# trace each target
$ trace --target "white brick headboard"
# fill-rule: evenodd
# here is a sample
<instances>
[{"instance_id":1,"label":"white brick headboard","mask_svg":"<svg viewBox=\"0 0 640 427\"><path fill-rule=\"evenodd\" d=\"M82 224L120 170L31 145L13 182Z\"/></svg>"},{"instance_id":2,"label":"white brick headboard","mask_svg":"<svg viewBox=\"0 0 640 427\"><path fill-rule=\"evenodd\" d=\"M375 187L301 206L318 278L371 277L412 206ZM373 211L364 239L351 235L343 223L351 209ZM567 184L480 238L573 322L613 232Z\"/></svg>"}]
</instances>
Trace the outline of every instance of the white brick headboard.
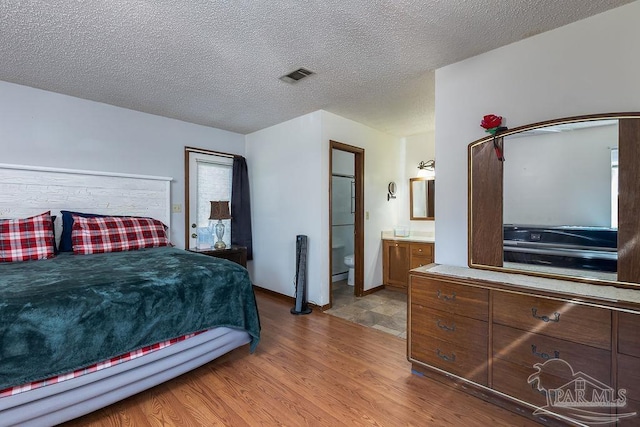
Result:
<instances>
[{"instance_id":1,"label":"white brick headboard","mask_svg":"<svg viewBox=\"0 0 640 427\"><path fill-rule=\"evenodd\" d=\"M147 176L117 173L4 164L0 164L0 218L23 218L51 210L52 215L58 215L56 222L56 230L61 230L61 219L60 210L67 210L98 214L144 216L155 218L170 227L171 208L170 203L170 177Z\"/></svg>"}]
</instances>

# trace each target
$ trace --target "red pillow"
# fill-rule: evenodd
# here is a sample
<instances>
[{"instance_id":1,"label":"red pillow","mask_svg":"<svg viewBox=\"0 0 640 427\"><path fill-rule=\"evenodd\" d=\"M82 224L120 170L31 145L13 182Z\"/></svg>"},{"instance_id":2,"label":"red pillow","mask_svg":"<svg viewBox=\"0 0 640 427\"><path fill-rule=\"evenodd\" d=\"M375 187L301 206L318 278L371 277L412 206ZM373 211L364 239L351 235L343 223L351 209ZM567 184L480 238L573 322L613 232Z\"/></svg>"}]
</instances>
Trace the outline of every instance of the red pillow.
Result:
<instances>
[{"instance_id":1,"label":"red pillow","mask_svg":"<svg viewBox=\"0 0 640 427\"><path fill-rule=\"evenodd\" d=\"M39 215L23 219L0 220L0 262L10 262L47 259L54 257L54 251L55 239L52 221L50 211Z\"/></svg>"},{"instance_id":2,"label":"red pillow","mask_svg":"<svg viewBox=\"0 0 640 427\"><path fill-rule=\"evenodd\" d=\"M73 215L73 225L71 235L74 254L86 254L125 251L154 247L169 246L169 241L166 232L166 228L162 222L151 218L133 217L95 217L91 218Z\"/></svg>"}]
</instances>

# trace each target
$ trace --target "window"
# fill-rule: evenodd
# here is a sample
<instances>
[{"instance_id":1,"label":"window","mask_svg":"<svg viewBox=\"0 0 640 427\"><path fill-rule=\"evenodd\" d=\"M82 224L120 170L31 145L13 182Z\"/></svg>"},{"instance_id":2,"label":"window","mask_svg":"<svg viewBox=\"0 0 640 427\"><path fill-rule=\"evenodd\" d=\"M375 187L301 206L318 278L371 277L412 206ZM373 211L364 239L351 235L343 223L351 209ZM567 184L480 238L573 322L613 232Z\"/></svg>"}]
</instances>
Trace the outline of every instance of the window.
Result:
<instances>
[{"instance_id":1,"label":"window","mask_svg":"<svg viewBox=\"0 0 640 427\"><path fill-rule=\"evenodd\" d=\"M189 214L187 247L203 249L212 247L217 239L214 235L214 227L218 220L209 220L210 212L210 201L231 201L233 156L212 153L202 150L187 148L186 152L188 157L188 206ZM223 241L230 247L231 225L231 220L223 220L225 231Z\"/></svg>"}]
</instances>

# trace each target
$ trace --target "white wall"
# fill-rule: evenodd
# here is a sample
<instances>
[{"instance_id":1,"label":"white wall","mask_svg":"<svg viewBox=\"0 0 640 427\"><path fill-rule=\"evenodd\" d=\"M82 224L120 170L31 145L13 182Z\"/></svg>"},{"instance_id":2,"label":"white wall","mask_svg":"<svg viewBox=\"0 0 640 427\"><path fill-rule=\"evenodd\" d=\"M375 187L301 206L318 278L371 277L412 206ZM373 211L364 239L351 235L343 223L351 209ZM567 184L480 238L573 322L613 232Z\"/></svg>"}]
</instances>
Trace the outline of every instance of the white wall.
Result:
<instances>
[{"instance_id":1,"label":"white wall","mask_svg":"<svg viewBox=\"0 0 640 427\"><path fill-rule=\"evenodd\" d=\"M365 149L365 211L369 212L369 220L365 220L365 290L382 284L381 231L392 227L396 223L397 209L394 201L386 202L386 190L389 180L399 181L403 174L404 160L397 149L400 143L397 139L360 124L324 111L317 111L245 136L252 194L254 262L251 268L256 284L267 289L290 296L294 296L295 258L295 235L304 233L309 237L308 260L308 301L325 306L329 301L330 276L329 267L329 141L333 140Z\"/></svg>"},{"instance_id":2,"label":"white wall","mask_svg":"<svg viewBox=\"0 0 640 427\"><path fill-rule=\"evenodd\" d=\"M251 195L254 262L250 269L256 285L289 296L294 296L296 267L296 235L308 235L308 301L322 303L321 290L328 277L327 242L328 227L323 227L323 216L328 215L322 198L328 194L319 190L324 186L322 170L328 171L328 163L324 165L322 159L328 155L321 152L321 112L317 111L256 132L246 136L246 154L249 171Z\"/></svg>"},{"instance_id":3,"label":"white wall","mask_svg":"<svg viewBox=\"0 0 640 427\"><path fill-rule=\"evenodd\" d=\"M422 161L435 160L435 131L428 132L417 134L403 138L405 146L405 157L404 176L402 183L398 183L399 190L398 195L399 202L398 207L399 208L398 217L399 225L408 225L411 231L433 232L435 228L435 221L431 220L410 220L410 213L409 182L410 178L418 177L418 164ZM436 188L438 181L436 178Z\"/></svg>"},{"instance_id":4,"label":"white wall","mask_svg":"<svg viewBox=\"0 0 640 427\"><path fill-rule=\"evenodd\" d=\"M436 263L467 266L467 144L486 135L479 125L483 115L492 113L504 116L506 126L511 127L557 118L593 113L640 110L640 56L635 53L640 35L640 1L630 4L437 70L436 75L436 142L437 162L436 209Z\"/></svg>"},{"instance_id":5,"label":"white wall","mask_svg":"<svg viewBox=\"0 0 640 427\"><path fill-rule=\"evenodd\" d=\"M0 162L4 163L106 171L172 177L171 190L172 203L184 205L184 146L191 146L244 155L244 139L243 135L130 110L41 90L0 81ZM171 216L171 241L179 247L184 247L184 214L180 213Z\"/></svg>"}]
</instances>

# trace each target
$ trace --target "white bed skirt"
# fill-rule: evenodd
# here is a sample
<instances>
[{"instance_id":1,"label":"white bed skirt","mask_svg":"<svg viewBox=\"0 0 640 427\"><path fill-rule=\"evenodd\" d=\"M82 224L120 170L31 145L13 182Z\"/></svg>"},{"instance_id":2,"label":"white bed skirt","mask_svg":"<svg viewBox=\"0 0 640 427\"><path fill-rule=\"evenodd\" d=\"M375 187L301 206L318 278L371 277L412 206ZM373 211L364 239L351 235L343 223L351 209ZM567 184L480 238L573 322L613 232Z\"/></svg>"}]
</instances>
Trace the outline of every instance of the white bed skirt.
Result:
<instances>
[{"instance_id":1,"label":"white bed skirt","mask_svg":"<svg viewBox=\"0 0 640 427\"><path fill-rule=\"evenodd\" d=\"M0 399L0 427L17 425L24 426L52 426L78 417L94 411L166 381L198 367L234 349L250 342L250 337L247 332L224 327L219 327L143 356L108 368L65 381Z\"/></svg>"}]
</instances>

